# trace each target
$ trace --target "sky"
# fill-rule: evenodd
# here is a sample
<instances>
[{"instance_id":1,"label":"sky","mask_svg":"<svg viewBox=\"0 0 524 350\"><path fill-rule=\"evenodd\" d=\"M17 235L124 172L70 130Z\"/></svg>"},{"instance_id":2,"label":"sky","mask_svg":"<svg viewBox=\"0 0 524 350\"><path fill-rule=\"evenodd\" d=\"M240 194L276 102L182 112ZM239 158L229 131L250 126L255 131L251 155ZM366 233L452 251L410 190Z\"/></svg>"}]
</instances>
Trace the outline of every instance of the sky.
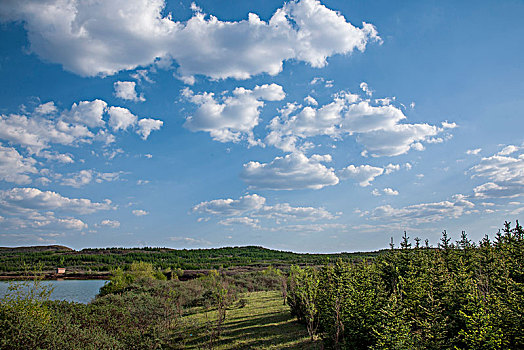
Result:
<instances>
[{"instance_id":1,"label":"sky","mask_svg":"<svg viewBox=\"0 0 524 350\"><path fill-rule=\"evenodd\" d=\"M331 0L263 1L259 0L189 1L138 0L86 1L62 0L5 0L0 3L0 246L61 244L74 248L159 246L177 248L203 248L252 245L297 252L351 252L387 248L392 236L397 245L404 231L436 247L444 229L456 240L464 229L475 242L498 231L506 220L514 223L524 212L524 44L524 3L520 1L443 1Z\"/></svg>"}]
</instances>

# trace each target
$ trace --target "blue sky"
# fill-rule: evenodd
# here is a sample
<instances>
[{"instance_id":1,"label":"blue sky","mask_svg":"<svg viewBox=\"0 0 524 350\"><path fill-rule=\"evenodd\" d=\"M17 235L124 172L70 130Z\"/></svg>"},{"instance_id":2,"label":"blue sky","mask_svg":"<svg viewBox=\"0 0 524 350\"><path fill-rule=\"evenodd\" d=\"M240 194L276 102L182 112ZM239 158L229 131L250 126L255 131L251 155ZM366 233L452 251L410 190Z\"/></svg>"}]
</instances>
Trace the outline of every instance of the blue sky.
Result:
<instances>
[{"instance_id":1,"label":"blue sky","mask_svg":"<svg viewBox=\"0 0 524 350\"><path fill-rule=\"evenodd\" d=\"M373 250L387 247L391 236L398 241L404 230L436 245L443 229L457 239L463 229L475 240L496 232L505 220L514 221L523 215L524 181L524 90L523 3L519 1L402 1L183 1L137 0L127 1L7 0L0 5L0 246L60 243L74 248L114 246L163 246L181 248L253 245L303 252L331 252Z\"/></svg>"}]
</instances>

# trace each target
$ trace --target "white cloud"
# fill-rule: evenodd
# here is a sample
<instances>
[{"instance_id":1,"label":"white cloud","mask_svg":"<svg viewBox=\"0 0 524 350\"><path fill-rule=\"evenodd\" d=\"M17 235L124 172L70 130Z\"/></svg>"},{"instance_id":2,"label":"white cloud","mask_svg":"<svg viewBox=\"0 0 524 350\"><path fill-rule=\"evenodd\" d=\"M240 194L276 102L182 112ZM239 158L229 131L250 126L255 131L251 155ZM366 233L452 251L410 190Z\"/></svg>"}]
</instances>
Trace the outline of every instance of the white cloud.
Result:
<instances>
[{"instance_id":1,"label":"white cloud","mask_svg":"<svg viewBox=\"0 0 524 350\"><path fill-rule=\"evenodd\" d=\"M106 219L104 220L102 220L100 224L102 226L106 226L112 228L117 228L121 226L120 222L116 220L112 220Z\"/></svg>"},{"instance_id":2,"label":"white cloud","mask_svg":"<svg viewBox=\"0 0 524 350\"><path fill-rule=\"evenodd\" d=\"M106 128L106 123L103 118L106 113L110 113L110 124L114 130L124 129L130 126L137 127L137 133L141 135L143 139L147 138L152 130L159 130L163 123L163 121L146 118L139 121L137 125L135 118L126 108L112 107L108 108L107 103L101 100L83 101L73 104L71 109L58 114L55 106L50 107L50 102L36 107L32 113L0 115L0 138L12 144L23 146L31 154L68 163L73 162L72 157L54 152L41 153L44 149L48 148L53 144L72 146L99 141L108 144L114 142L115 138Z\"/></svg>"},{"instance_id":3,"label":"white cloud","mask_svg":"<svg viewBox=\"0 0 524 350\"><path fill-rule=\"evenodd\" d=\"M445 129L453 129L459 126L454 122L450 122L452 123L445 121L441 123L442 127Z\"/></svg>"},{"instance_id":4,"label":"white cloud","mask_svg":"<svg viewBox=\"0 0 524 350\"><path fill-rule=\"evenodd\" d=\"M387 195L393 196L397 196L399 193L398 191L390 188L385 188L381 191L375 188L372 192L372 195L375 196L381 196L382 194Z\"/></svg>"},{"instance_id":5,"label":"white cloud","mask_svg":"<svg viewBox=\"0 0 524 350\"><path fill-rule=\"evenodd\" d=\"M98 127L102 127L105 125L105 121L103 120L103 116L107 108L107 102L97 99L96 99L92 101L81 101L73 104L70 110L65 112L63 116L65 120L76 124L85 125L92 128Z\"/></svg>"},{"instance_id":6,"label":"white cloud","mask_svg":"<svg viewBox=\"0 0 524 350\"><path fill-rule=\"evenodd\" d=\"M256 194L243 196L238 199L218 199L199 203L192 208L192 212L205 216L198 217L198 222L207 222L211 218L204 215L211 215L224 218L217 222L222 225L229 226L236 224L242 224L256 228L262 228L260 220L273 220L279 226L290 221L306 222L312 222L337 219L341 213L334 214L321 207L293 206L288 203L279 203L272 205L266 205L266 198Z\"/></svg>"},{"instance_id":7,"label":"white cloud","mask_svg":"<svg viewBox=\"0 0 524 350\"><path fill-rule=\"evenodd\" d=\"M9 147L4 147L0 142L0 180L11 182L18 184L26 184L31 182L31 177L27 174L34 174L38 172L35 166L37 162L32 158L22 156L15 148Z\"/></svg>"},{"instance_id":8,"label":"white cloud","mask_svg":"<svg viewBox=\"0 0 524 350\"><path fill-rule=\"evenodd\" d=\"M466 151L466 154L471 155L475 155L479 154L482 150L481 148L476 148L478 149L471 149Z\"/></svg>"},{"instance_id":9,"label":"white cloud","mask_svg":"<svg viewBox=\"0 0 524 350\"><path fill-rule=\"evenodd\" d=\"M110 115L109 124L114 131L122 130L126 130L131 127L136 129L136 133L142 137L145 141L149 136L151 132L156 130L160 130L163 125L163 121L150 118L145 118L138 120L138 117L131 113L128 109L120 107L109 107L108 114Z\"/></svg>"},{"instance_id":10,"label":"white cloud","mask_svg":"<svg viewBox=\"0 0 524 350\"><path fill-rule=\"evenodd\" d=\"M360 186L364 187L369 186L372 181L378 176L382 175L384 173L384 169L379 167L375 167L368 165L361 165L357 167L350 165L338 171L337 173L340 179L347 179L351 178L358 182Z\"/></svg>"},{"instance_id":11,"label":"white cloud","mask_svg":"<svg viewBox=\"0 0 524 350\"><path fill-rule=\"evenodd\" d=\"M63 163L70 164L74 163L74 156L70 154L63 154L55 152L45 151L41 151L37 156L42 157L48 160L52 160L57 161Z\"/></svg>"},{"instance_id":12,"label":"white cloud","mask_svg":"<svg viewBox=\"0 0 524 350\"><path fill-rule=\"evenodd\" d=\"M219 221L218 224L226 226L239 225L237 224L248 226L256 229L260 229L261 228L259 225L259 220L248 217L234 217L230 218L227 218Z\"/></svg>"},{"instance_id":13,"label":"white cloud","mask_svg":"<svg viewBox=\"0 0 524 350\"><path fill-rule=\"evenodd\" d=\"M513 145L509 145L505 147L497 154L499 155L506 156L504 155L509 155L519 150L519 147Z\"/></svg>"},{"instance_id":14,"label":"white cloud","mask_svg":"<svg viewBox=\"0 0 524 350\"><path fill-rule=\"evenodd\" d=\"M107 173L102 173L89 169L85 169L79 171L75 173L71 173L63 175L61 184L67 186L79 188L89 184L93 181L100 183L105 181L110 182L119 179L121 172Z\"/></svg>"},{"instance_id":15,"label":"white cloud","mask_svg":"<svg viewBox=\"0 0 524 350\"><path fill-rule=\"evenodd\" d=\"M88 184L92 182L93 176L93 171L91 170L81 170L80 172L65 175L64 179L62 181L62 185L74 187L78 188Z\"/></svg>"},{"instance_id":16,"label":"white cloud","mask_svg":"<svg viewBox=\"0 0 524 350\"><path fill-rule=\"evenodd\" d=\"M46 115L53 114L57 112L57 108L54 103L55 102L51 101L43 104L41 104L35 108L35 114L42 115Z\"/></svg>"},{"instance_id":17,"label":"white cloud","mask_svg":"<svg viewBox=\"0 0 524 350\"><path fill-rule=\"evenodd\" d=\"M428 203L424 203L407 206L400 208L394 208L389 205L380 206L376 208L370 213L372 218L375 219L398 221L404 222L408 224L411 222L415 224L433 222L451 218L457 218L463 215L470 209L474 207L473 203L467 200L464 196L459 194L454 196L451 201L447 201Z\"/></svg>"},{"instance_id":18,"label":"white cloud","mask_svg":"<svg viewBox=\"0 0 524 350\"><path fill-rule=\"evenodd\" d=\"M141 136L143 140L146 140L149 136L152 131L159 130L163 125L163 121L150 118L143 118L145 119L140 119L138 122L138 128L137 133Z\"/></svg>"},{"instance_id":19,"label":"white cloud","mask_svg":"<svg viewBox=\"0 0 524 350\"><path fill-rule=\"evenodd\" d=\"M514 198L522 196L524 193L524 183L520 182L514 182L500 183L488 182L478 186L474 188L474 192L476 197L483 198Z\"/></svg>"},{"instance_id":20,"label":"white cloud","mask_svg":"<svg viewBox=\"0 0 524 350\"><path fill-rule=\"evenodd\" d=\"M142 102L146 100L145 99L142 94L137 96L136 87L136 83L129 81L118 81L114 83L115 96L122 99L127 100L138 102Z\"/></svg>"},{"instance_id":21,"label":"white cloud","mask_svg":"<svg viewBox=\"0 0 524 350\"><path fill-rule=\"evenodd\" d=\"M322 223L318 224L303 224L289 225L279 226L273 229L273 231L283 231L304 232L323 232L329 230L337 230L344 231L347 229L347 225L343 224L335 223Z\"/></svg>"},{"instance_id":22,"label":"white cloud","mask_svg":"<svg viewBox=\"0 0 524 350\"><path fill-rule=\"evenodd\" d=\"M108 113L110 117L109 124L114 131L121 130L125 130L130 127L132 127L136 124L138 119L137 116L133 115L128 109L120 107L109 107Z\"/></svg>"},{"instance_id":23,"label":"white cloud","mask_svg":"<svg viewBox=\"0 0 524 350\"><path fill-rule=\"evenodd\" d=\"M339 181L332 168L328 168L321 162L331 162L331 156L327 155L312 155L309 159L303 153L293 153L282 157L277 157L269 163L261 163L252 161L244 164L240 177L252 188L278 190L313 189L320 189L326 186L336 185Z\"/></svg>"},{"instance_id":24,"label":"white cloud","mask_svg":"<svg viewBox=\"0 0 524 350\"><path fill-rule=\"evenodd\" d=\"M402 110L391 104L385 104L379 101L379 105L373 105L370 100L348 92L342 91L334 95L333 102L320 107L308 106L301 108L296 104L290 104L280 111L280 115L272 119L268 127L269 132L265 139L266 143L288 152L302 150L304 146L300 144L303 140L312 137L325 135L337 140L345 136L355 136L357 142L364 147L363 156L394 156L406 153L411 149L422 151L424 147L421 142L437 143L436 135L451 127L451 123L442 123L447 126L442 128L426 124L416 124L400 123L407 119ZM438 140L443 142L451 137L449 134Z\"/></svg>"},{"instance_id":25,"label":"white cloud","mask_svg":"<svg viewBox=\"0 0 524 350\"><path fill-rule=\"evenodd\" d=\"M20 145L24 147L31 153L36 153L48 147L50 143L69 145L84 142L90 142L94 135L86 126L75 124L70 124L60 120L48 119L37 116L28 117L24 115L11 114L9 115L0 115L0 138L10 142L10 143Z\"/></svg>"},{"instance_id":26,"label":"white cloud","mask_svg":"<svg viewBox=\"0 0 524 350\"><path fill-rule=\"evenodd\" d=\"M398 164L393 164L389 163L384 169L385 169L385 174L387 175L392 173L393 172L400 170L400 165ZM411 164L407 163L405 165L408 170L411 169Z\"/></svg>"},{"instance_id":27,"label":"white cloud","mask_svg":"<svg viewBox=\"0 0 524 350\"><path fill-rule=\"evenodd\" d=\"M206 202L202 202L192 208L192 212L197 212L203 214L210 214L224 216L239 216L243 215L247 212L259 210L264 204L266 200L265 198L256 194L248 195L241 197L237 200L231 199L219 199Z\"/></svg>"},{"instance_id":28,"label":"white cloud","mask_svg":"<svg viewBox=\"0 0 524 350\"><path fill-rule=\"evenodd\" d=\"M132 211L133 215L138 216L138 217L141 216L145 216L149 214L150 213L146 211L141 209L137 209Z\"/></svg>"},{"instance_id":29,"label":"white cloud","mask_svg":"<svg viewBox=\"0 0 524 350\"><path fill-rule=\"evenodd\" d=\"M206 240L189 237L184 237L177 236L173 237L168 237L169 240L175 242L180 245L183 246L208 246L212 243Z\"/></svg>"},{"instance_id":30,"label":"white cloud","mask_svg":"<svg viewBox=\"0 0 524 350\"><path fill-rule=\"evenodd\" d=\"M360 87L365 94L369 96L373 96L372 95L374 91L371 90L366 82L361 82Z\"/></svg>"},{"instance_id":31,"label":"white cloud","mask_svg":"<svg viewBox=\"0 0 524 350\"><path fill-rule=\"evenodd\" d=\"M280 204L276 204L272 206L264 206L255 213L254 215L258 217L274 218L274 219L287 221L288 220L305 220L309 221L326 220L332 220L338 217L323 208L307 207L294 207L287 203Z\"/></svg>"},{"instance_id":32,"label":"white cloud","mask_svg":"<svg viewBox=\"0 0 524 350\"><path fill-rule=\"evenodd\" d=\"M169 60L174 59L178 65L178 75L187 81L200 74L216 79L232 78L245 79L260 73L277 74L282 70L283 61L292 59L305 62L314 67L324 67L327 63L327 58L335 54L349 54L355 50L364 51L368 41L381 41L372 24L363 23L361 28L354 27L339 13L323 6L319 1L311 0L293 1L276 10L268 22L262 21L256 14L249 14L248 19L235 22L226 22L198 11L185 23L173 21L170 15L162 16L165 3L161 0L129 0L93 2L26 0L0 3L0 21L19 21L24 24L30 44L30 50L46 61L62 64L65 69L83 76L110 75L122 70L129 70L153 64L157 59L163 67L170 67Z\"/></svg>"},{"instance_id":33,"label":"white cloud","mask_svg":"<svg viewBox=\"0 0 524 350\"><path fill-rule=\"evenodd\" d=\"M285 93L280 85L275 84L267 85L257 86L252 90L237 87L230 96L222 96L221 100L215 97L214 93L205 92L201 94L194 94L191 90L187 88L183 90L183 94L189 101L198 106L196 110L191 116L187 117L184 126L192 131L202 131L209 132L213 139L222 142L238 142L245 138L252 146L258 143L254 140L253 129L259 122L260 109L264 106L263 100L270 101L276 101L281 100L285 97Z\"/></svg>"},{"instance_id":34,"label":"white cloud","mask_svg":"<svg viewBox=\"0 0 524 350\"><path fill-rule=\"evenodd\" d=\"M0 206L4 210L15 211L27 209L50 210L60 210L77 212L83 214L88 214L103 210L109 210L115 208L111 205L111 201L107 199L102 202L93 202L89 199L64 197L58 193L50 191L42 191L36 188L12 188L12 189L0 191Z\"/></svg>"},{"instance_id":35,"label":"white cloud","mask_svg":"<svg viewBox=\"0 0 524 350\"><path fill-rule=\"evenodd\" d=\"M315 106L318 106L318 103L312 96L308 95L304 100L307 104Z\"/></svg>"},{"instance_id":36,"label":"white cloud","mask_svg":"<svg viewBox=\"0 0 524 350\"><path fill-rule=\"evenodd\" d=\"M383 190L384 194L392 196L396 196L400 193L398 191L390 188L384 188Z\"/></svg>"},{"instance_id":37,"label":"white cloud","mask_svg":"<svg viewBox=\"0 0 524 350\"><path fill-rule=\"evenodd\" d=\"M490 181L474 188L475 196L482 198L513 198L518 197L524 194L524 154L510 156L521 149L511 145L505 147L502 151L492 156L483 158L479 163L471 168L472 178L485 178Z\"/></svg>"}]
</instances>

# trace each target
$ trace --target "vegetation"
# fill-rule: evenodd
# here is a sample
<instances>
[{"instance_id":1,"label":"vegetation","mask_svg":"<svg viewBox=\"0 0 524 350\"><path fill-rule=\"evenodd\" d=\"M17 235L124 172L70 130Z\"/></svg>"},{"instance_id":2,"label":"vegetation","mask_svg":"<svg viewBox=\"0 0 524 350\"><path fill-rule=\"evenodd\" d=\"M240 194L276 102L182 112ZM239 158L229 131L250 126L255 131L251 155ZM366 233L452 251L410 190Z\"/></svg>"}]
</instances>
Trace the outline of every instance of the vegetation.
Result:
<instances>
[{"instance_id":1,"label":"vegetation","mask_svg":"<svg viewBox=\"0 0 524 350\"><path fill-rule=\"evenodd\" d=\"M48 246L46 250L42 247L8 248L0 248L0 274L19 273L24 272L24 266L34 266L39 263L43 264L43 269L47 271L54 271L58 266L66 268L68 272L85 272L111 271L119 267L124 270L130 269L133 262L140 261L152 264L154 268L177 270L219 269L240 266L257 266L303 264L316 265L325 263L326 259L336 259L340 258L346 261L367 258L380 254L380 252L327 254L303 254L273 250L255 246L208 249L179 250L164 248L116 248L72 250L68 248L59 246Z\"/></svg>"},{"instance_id":2,"label":"vegetation","mask_svg":"<svg viewBox=\"0 0 524 350\"><path fill-rule=\"evenodd\" d=\"M498 233L494 243L486 237L477 245L470 241L464 231L460 240L453 245L444 231L439 247L435 249L420 245L420 240L412 247L408 236L404 235L400 249L392 249L374 260L349 263L341 261L318 268L292 268L289 277L288 303L292 312L307 328L313 338L312 332L323 339L326 347L350 349L524 349L524 232L518 221L513 229L507 221L502 233Z\"/></svg>"},{"instance_id":3,"label":"vegetation","mask_svg":"<svg viewBox=\"0 0 524 350\"><path fill-rule=\"evenodd\" d=\"M181 282L175 277L170 280L159 270L144 262L134 262L128 271L115 270L113 276L93 302L85 304L49 300L49 292L41 287L38 280L23 283L24 287L19 284L13 284L7 295L0 299L0 349L158 349L180 349L191 339L190 331L184 331L194 327L194 323L187 321L194 317L205 316L204 328L199 339L205 342L206 346L213 347L231 327L227 322L230 311L245 307L250 297L240 298L241 293L273 290L280 290L282 276L273 270L247 273L242 275L228 276L215 270L199 278ZM298 333L304 333L297 323ZM281 313L285 307L280 303Z\"/></svg>"},{"instance_id":4,"label":"vegetation","mask_svg":"<svg viewBox=\"0 0 524 350\"><path fill-rule=\"evenodd\" d=\"M226 269L206 271L197 278L181 281L182 270L138 260L113 269L110 281L103 287L95 300L88 304L49 300L50 291L42 287L38 278L31 282L12 284L7 294L0 299L0 349L153 349L211 348L224 349L321 349L524 349L524 231L518 222L513 228L506 221L503 231L498 233L493 242L486 237L477 244L471 241L463 231L460 241L452 243L445 230L438 248L422 245L417 237L412 243L405 232L398 250L391 243L391 249L362 259L338 259L319 264L315 255L306 255L315 263L308 266L292 266L284 272L270 265L262 270L231 274ZM260 257L264 254L282 259L292 253L271 251L249 246L244 252ZM233 250L242 252L242 248L225 248L222 253ZM37 254L56 254L42 248ZM63 248L59 254L74 254ZM201 260L201 267L212 263ZM226 255L217 255L220 262ZM139 254L149 254L146 249Z\"/></svg>"}]
</instances>

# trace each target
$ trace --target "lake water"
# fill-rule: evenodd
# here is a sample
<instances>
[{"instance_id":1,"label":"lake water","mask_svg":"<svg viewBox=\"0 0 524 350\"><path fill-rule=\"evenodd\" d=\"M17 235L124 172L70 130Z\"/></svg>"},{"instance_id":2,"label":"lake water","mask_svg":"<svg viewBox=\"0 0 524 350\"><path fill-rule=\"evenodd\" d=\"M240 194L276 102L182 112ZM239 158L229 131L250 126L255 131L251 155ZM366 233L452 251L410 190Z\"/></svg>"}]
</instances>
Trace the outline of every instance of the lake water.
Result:
<instances>
[{"instance_id":1,"label":"lake water","mask_svg":"<svg viewBox=\"0 0 524 350\"><path fill-rule=\"evenodd\" d=\"M105 284L106 280L53 280L49 281L40 281L41 285L44 286L53 288L53 291L50 297L51 300L61 300L72 301L82 303L88 303L99 293L99 289ZM6 293L10 282L11 283L23 283L18 281L12 282L0 281L0 297L3 297Z\"/></svg>"}]
</instances>

